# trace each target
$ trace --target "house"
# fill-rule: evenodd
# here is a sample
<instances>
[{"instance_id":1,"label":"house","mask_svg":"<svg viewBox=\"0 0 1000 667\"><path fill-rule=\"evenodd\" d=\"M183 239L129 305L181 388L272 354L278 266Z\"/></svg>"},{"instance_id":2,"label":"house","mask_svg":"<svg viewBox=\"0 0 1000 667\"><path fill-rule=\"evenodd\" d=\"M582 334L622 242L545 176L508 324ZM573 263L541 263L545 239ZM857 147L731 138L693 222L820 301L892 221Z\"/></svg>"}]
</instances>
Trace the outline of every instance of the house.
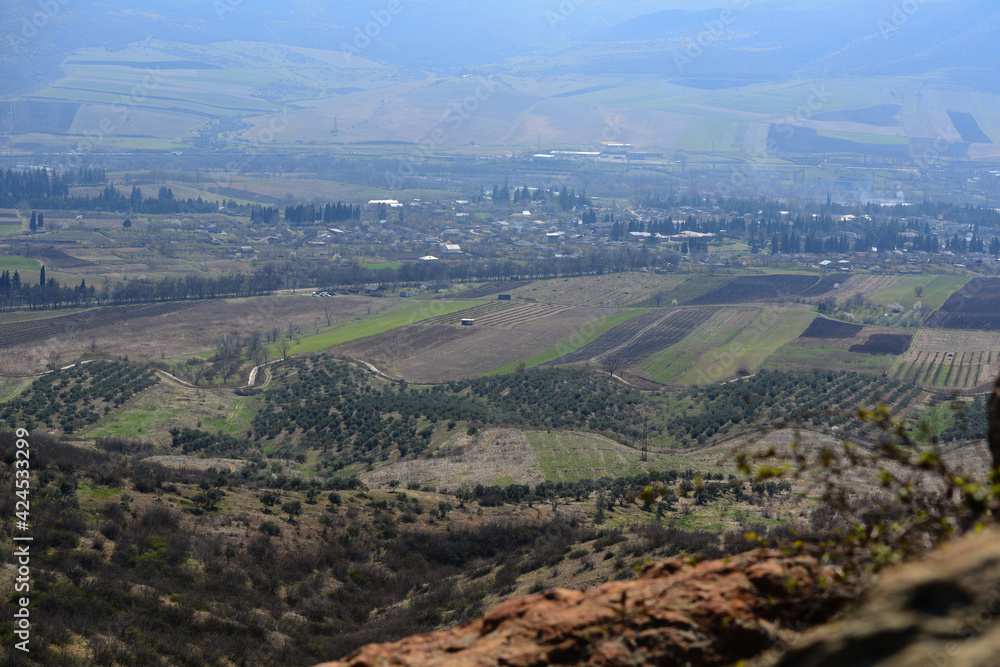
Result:
<instances>
[{"instance_id":1,"label":"house","mask_svg":"<svg viewBox=\"0 0 1000 667\"><path fill-rule=\"evenodd\" d=\"M460 245L454 244L442 244L442 248L445 254L462 254L462 250Z\"/></svg>"},{"instance_id":2,"label":"house","mask_svg":"<svg viewBox=\"0 0 1000 667\"><path fill-rule=\"evenodd\" d=\"M412 296L412 292L408 291L403 291L400 293L400 297L405 298L413 297Z\"/></svg>"}]
</instances>

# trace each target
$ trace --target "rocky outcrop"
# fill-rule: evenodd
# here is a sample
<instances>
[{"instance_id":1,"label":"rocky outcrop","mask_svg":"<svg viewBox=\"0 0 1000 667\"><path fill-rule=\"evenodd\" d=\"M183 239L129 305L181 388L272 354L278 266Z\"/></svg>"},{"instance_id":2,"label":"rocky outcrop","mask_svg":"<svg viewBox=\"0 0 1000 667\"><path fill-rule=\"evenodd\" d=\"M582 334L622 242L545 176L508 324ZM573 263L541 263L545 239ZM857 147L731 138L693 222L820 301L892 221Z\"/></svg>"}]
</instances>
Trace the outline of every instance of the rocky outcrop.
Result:
<instances>
[{"instance_id":1,"label":"rocky outcrop","mask_svg":"<svg viewBox=\"0 0 1000 667\"><path fill-rule=\"evenodd\" d=\"M810 556L788 557L775 552L759 551L691 566L678 559L648 566L636 580L612 582L583 592L559 589L504 602L480 620L451 630L416 636L391 644L368 645L342 660L321 667L449 666L456 667L575 665L613 666L662 665L727 665L756 655L772 646L785 628L821 622L841 608L845 600L832 585L835 575Z\"/></svg>"},{"instance_id":2,"label":"rocky outcrop","mask_svg":"<svg viewBox=\"0 0 1000 667\"><path fill-rule=\"evenodd\" d=\"M780 658L755 664L777 667L846 667L856 665L887 667L997 667L1000 663L1000 530L992 529L942 548L920 561L905 566L888 574L865 595L866 602L844 622L816 629L806 634Z\"/></svg>"}]
</instances>

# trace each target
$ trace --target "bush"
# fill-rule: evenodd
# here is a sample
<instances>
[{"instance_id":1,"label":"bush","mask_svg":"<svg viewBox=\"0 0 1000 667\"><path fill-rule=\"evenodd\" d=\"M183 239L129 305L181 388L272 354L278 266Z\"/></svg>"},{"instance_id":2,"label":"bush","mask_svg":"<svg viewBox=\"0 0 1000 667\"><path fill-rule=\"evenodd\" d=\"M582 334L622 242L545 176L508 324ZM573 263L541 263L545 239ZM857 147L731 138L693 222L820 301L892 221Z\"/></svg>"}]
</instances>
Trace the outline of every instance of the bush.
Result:
<instances>
[{"instance_id":1,"label":"bush","mask_svg":"<svg viewBox=\"0 0 1000 667\"><path fill-rule=\"evenodd\" d=\"M259 530L266 535L274 537L281 535L281 530L279 526L275 523L271 521L265 521L260 525Z\"/></svg>"}]
</instances>

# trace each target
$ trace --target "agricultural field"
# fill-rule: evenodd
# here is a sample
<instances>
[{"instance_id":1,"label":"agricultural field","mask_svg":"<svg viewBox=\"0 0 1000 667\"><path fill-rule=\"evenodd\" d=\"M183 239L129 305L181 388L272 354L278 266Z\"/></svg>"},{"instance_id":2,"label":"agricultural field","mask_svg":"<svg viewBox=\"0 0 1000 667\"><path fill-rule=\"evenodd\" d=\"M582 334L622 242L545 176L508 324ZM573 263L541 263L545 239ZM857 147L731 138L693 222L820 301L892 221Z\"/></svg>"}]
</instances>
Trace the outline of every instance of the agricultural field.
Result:
<instances>
[{"instance_id":1,"label":"agricultural field","mask_svg":"<svg viewBox=\"0 0 1000 667\"><path fill-rule=\"evenodd\" d=\"M662 384L671 385L681 384L681 378L695 367L705 355L710 355L723 348L731 342L761 314L761 308L725 308L719 310L681 341L672 346L649 357L639 365L634 365L629 369L633 373Z\"/></svg>"},{"instance_id":2,"label":"agricultural field","mask_svg":"<svg viewBox=\"0 0 1000 667\"><path fill-rule=\"evenodd\" d=\"M905 353L909 349L913 336L910 334L902 334L872 333L865 342L852 345L849 351L853 353L857 353L877 355L900 355Z\"/></svg>"},{"instance_id":3,"label":"agricultural field","mask_svg":"<svg viewBox=\"0 0 1000 667\"><path fill-rule=\"evenodd\" d=\"M491 310L485 315L487 324L481 324L482 311L476 316L477 309L465 310L444 318L445 324L434 324L436 319L398 328L332 348L331 353L369 362L390 375L414 382L439 382L481 375L552 348L554 339L571 349L584 343L587 330L607 318L618 314L615 310L558 306L504 304L506 308ZM453 323L465 317L476 317L476 326L461 326Z\"/></svg>"},{"instance_id":4,"label":"agricultural field","mask_svg":"<svg viewBox=\"0 0 1000 667\"><path fill-rule=\"evenodd\" d=\"M651 302L658 293L669 292L684 282L685 278L676 274L662 275L651 273L629 273L537 281L509 292L517 299L554 304L588 306L604 308L623 308L640 305L656 305ZM670 301L664 301L662 305L668 305Z\"/></svg>"},{"instance_id":5,"label":"agricultural field","mask_svg":"<svg viewBox=\"0 0 1000 667\"><path fill-rule=\"evenodd\" d=\"M734 305L765 301L790 301L806 290L813 292L820 290L820 281L813 275L775 274L777 275L747 276L737 277L698 297L688 300L684 305ZM828 283L828 291L833 289L833 285Z\"/></svg>"},{"instance_id":6,"label":"agricultural field","mask_svg":"<svg viewBox=\"0 0 1000 667\"><path fill-rule=\"evenodd\" d=\"M813 318L813 314L809 311L794 309L767 308L762 310L745 326L733 330L734 336L722 347L706 352L690 370L678 378L677 384L684 386L711 384L734 379L746 373L753 373L765 365L777 350L800 337Z\"/></svg>"},{"instance_id":7,"label":"agricultural field","mask_svg":"<svg viewBox=\"0 0 1000 667\"><path fill-rule=\"evenodd\" d=\"M928 388L970 390L977 389L985 391L1000 371L1000 333L990 332L965 332L925 329L918 332L909 353L894 366L892 374L898 380L917 384Z\"/></svg>"},{"instance_id":8,"label":"agricultural field","mask_svg":"<svg viewBox=\"0 0 1000 667\"><path fill-rule=\"evenodd\" d=\"M76 314L0 324L0 348L11 347L28 343L36 343L57 336L72 336L84 331L121 325L131 320L166 315L194 306L195 302L166 302L153 304L102 307L89 310Z\"/></svg>"},{"instance_id":9,"label":"agricultural field","mask_svg":"<svg viewBox=\"0 0 1000 667\"><path fill-rule=\"evenodd\" d=\"M853 324L830 319L823 317L817 317L803 333L800 338L817 338L821 339L844 338L855 338L865 328L861 325Z\"/></svg>"},{"instance_id":10,"label":"agricultural field","mask_svg":"<svg viewBox=\"0 0 1000 667\"><path fill-rule=\"evenodd\" d=\"M888 289L897 280L899 276L885 275L854 275L836 291L835 299L838 306L842 308L846 306L848 302L859 297L866 300L870 300L875 295Z\"/></svg>"},{"instance_id":11,"label":"agricultural field","mask_svg":"<svg viewBox=\"0 0 1000 667\"><path fill-rule=\"evenodd\" d=\"M994 331L1000 330L1000 278L976 278L951 295L940 309L934 312L925 323L926 327L937 328Z\"/></svg>"},{"instance_id":12,"label":"agricultural field","mask_svg":"<svg viewBox=\"0 0 1000 667\"><path fill-rule=\"evenodd\" d=\"M663 310L655 310L634 318L613 328L592 342L549 363L553 365L583 363L613 358L624 368L642 360L652 354L678 343L717 312L714 308Z\"/></svg>"},{"instance_id":13,"label":"agricultural field","mask_svg":"<svg viewBox=\"0 0 1000 667\"><path fill-rule=\"evenodd\" d=\"M65 365L84 357L128 358L134 361L168 361L193 355L205 355L216 346L220 337L231 332L270 331L277 329L280 336L286 337L291 324L295 336L302 336L318 329L322 331L345 330L366 316L368 310L386 306L382 300L359 297L328 299L317 299L302 295L276 295L271 297L193 302L173 302L125 307L127 312L146 312L145 316L110 324L97 319L88 311L72 316L60 326L61 317L0 325L0 332L5 331L24 340L25 330L57 332L42 342L21 342L5 348L0 356L0 373L7 375L28 375L43 372L50 364ZM78 328L81 322L97 326L83 331ZM370 329L362 328L357 337L370 334ZM405 322L405 317L402 322L388 323L389 328ZM186 306L181 310L169 310L177 306ZM328 312L331 324L326 319Z\"/></svg>"},{"instance_id":14,"label":"agricultural field","mask_svg":"<svg viewBox=\"0 0 1000 667\"><path fill-rule=\"evenodd\" d=\"M675 300L678 305L684 305L725 284L731 280L731 276L719 275L701 274L688 278L674 288L667 290L659 295L662 305L667 306L674 305Z\"/></svg>"},{"instance_id":15,"label":"agricultural field","mask_svg":"<svg viewBox=\"0 0 1000 667\"><path fill-rule=\"evenodd\" d=\"M929 313L940 308L951 295L966 285L970 279L963 276L897 276L889 288L880 291L870 297L869 301L877 305L888 306L897 303L907 309L911 309L919 302L922 306L922 310ZM918 290L921 296L915 295Z\"/></svg>"}]
</instances>

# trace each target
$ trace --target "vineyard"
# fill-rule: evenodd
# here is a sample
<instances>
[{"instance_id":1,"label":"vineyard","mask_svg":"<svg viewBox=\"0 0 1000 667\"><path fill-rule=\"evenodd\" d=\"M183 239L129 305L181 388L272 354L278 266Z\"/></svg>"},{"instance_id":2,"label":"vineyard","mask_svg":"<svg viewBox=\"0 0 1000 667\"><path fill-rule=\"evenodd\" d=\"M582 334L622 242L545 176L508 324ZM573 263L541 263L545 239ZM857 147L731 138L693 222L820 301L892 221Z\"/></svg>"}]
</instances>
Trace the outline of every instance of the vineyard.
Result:
<instances>
[{"instance_id":1,"label":"vineyard","mask_svg":"<svg viewBox=\"0 0 1000 667\"><path fill-rule=\"evenodd\" d=\"M549 364L573 364L613 356L625 368L681 341L695 329L714 315L719 310L714 308L669 310L668 312L652 311L631 319L613 328L595 340L579 349L553 360Z\"/></svg>"},{"instance_id":2,"label":"vineyard","mask_svg":"<svg viewBox=\"0 0 1000 667\"><path fill-rule=\"evenodd\" d=\"M978 278L971 281L961 289L950 296L941 308L932 314L925 323L927 327L953 329L993 331L1000 330L1000 278Z\"/></svg>"},{"instance_id":3,"label":"vineyard","mask_svg":"<svg viewBox=\"0 0 1000 667\"><path fill-rule=\"evenodd\" d=\"M761 276L745 276L737 277L714 289L686 302L686 305L735 305L763 301L786 300L807 290L819 289L819 284L815 276L805 275L765 275ZM827 291L834 289L832 283Z\"/></svg>"},{"instance_id":4,"label":"vineyard","mask_svg":"<svg viewBox=\"0 0 1000 667\"><path fill-rule=\"evenodd\" d=\"M178 302L103 307L77 314L39 320L0 324L0 348L36 342L59 335L69 334L118 324L131 320L168 314L196 305L197 302Z\"/></svg>"},{"instance_id":5,"label":"vineyard","mask_svg":"<svg viewBox=\"0 0 1000 667\"><path fill-rule=\"evenodd\" d=\"M842 339L855 338L864 328L863 326L839 321L821 317L817 317L800 337L801 338Z\"/></svg>"},{"instance_id":6,"label":"vineyard","mask_svg":"<svg viewBox=\"0 0 1000 667\"><path fill-rule=\"evenodd\" d=\"M515 305L509 302L494 301L476 306L468 309L449 314L433 317L425 320L421 320L419 324L428 325L455 325L460 324L463 319L478 319L484 316L502 311L513 307Z\"/></svg>"},{"instance_id":7,"label":"vineyard","mask_svg":"<svg viewBox=\"0 0 1000 667\"><path fill-rule=\"evenodd\" d=\"M96 422L137 394L155 385L159 381L152 370L137 368L118 362L97 361L50 373L34 381L24 393L0 406L0 422L5 422L9 428L22 427L33 430L40 424L69 433Z\"/></svg>"},{"instance_id":8,"label":"vineyard","mask_svg":"<svg viewBox=\"0 0 1000 667\"><path fill-rule=\"evenodd\" d=\"M921 330L910 352L895 369L894 378L928 387L948 389L974 389L986 386L995 378L1000 368L1000 334L983 332L963 332L936 330Z\"/></svg>"},{"instance_id":9,"label":"vineyard","mask_svg":"<svg viewBox=\"0 0 1000 667\"><path fill-rule=\"evenodd\" d=\"M789 423L816 427L835 426L863 437L872 429L858 425L856 413L859 406L873 407L881 402L887 405L897 414L903 413L921 395L922 390L900 382L858 373L826 371L791 373L775 371L761 371L755 377L724 385L690 389L683 395L689 402L684 411L668 421L667 432L682 444L705 443L708 439L751 426Z\"/></svg>"}]
</instances>

